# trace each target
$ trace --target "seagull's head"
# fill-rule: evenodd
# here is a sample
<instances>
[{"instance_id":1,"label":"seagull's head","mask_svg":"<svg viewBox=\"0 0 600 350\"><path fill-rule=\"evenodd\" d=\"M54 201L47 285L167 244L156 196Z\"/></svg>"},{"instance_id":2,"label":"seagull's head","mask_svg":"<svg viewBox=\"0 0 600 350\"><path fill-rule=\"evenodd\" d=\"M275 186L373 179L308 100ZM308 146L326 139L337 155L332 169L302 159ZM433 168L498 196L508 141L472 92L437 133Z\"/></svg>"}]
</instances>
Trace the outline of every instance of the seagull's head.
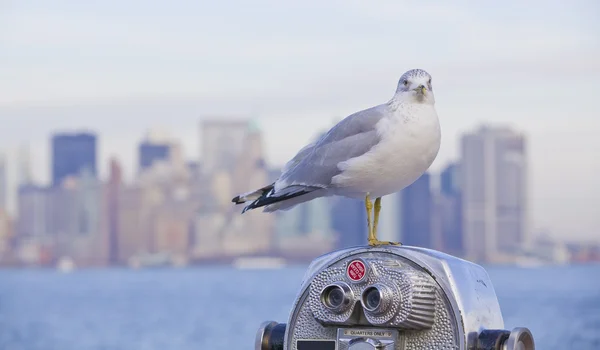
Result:
<instances>
[{"instance_id":1,"label":"seagull's head","mask_svg":"<svg viewBox=\"0 0 600 350\"><path fill-rule=\"evenodd\" d=\"M430 74L421 69L412 69L403 74L399 80L396 92L396 96L404 100L407 100L411 102L434 104L435 100L432 87L432 78Z\"/></svg>"}]
</instances>

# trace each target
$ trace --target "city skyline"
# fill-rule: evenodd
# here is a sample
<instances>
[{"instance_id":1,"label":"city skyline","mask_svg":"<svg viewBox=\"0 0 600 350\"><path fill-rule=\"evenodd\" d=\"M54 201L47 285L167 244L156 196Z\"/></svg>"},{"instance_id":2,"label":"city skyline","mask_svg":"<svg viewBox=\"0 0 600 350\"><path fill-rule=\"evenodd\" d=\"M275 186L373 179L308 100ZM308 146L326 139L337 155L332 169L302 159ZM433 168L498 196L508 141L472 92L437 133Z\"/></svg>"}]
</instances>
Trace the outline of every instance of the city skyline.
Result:
<instances>
[{"instance_id":1,"label":"city skyline","mask_svg":"<svg viewBox=\"0 0 600 350\"><path fill-rule=\"evenodd\" d=\"M18 188L18 215L11 219L0 209L0 264L50 266L72 261L79 267L127 265L133 267L169 264L177 266L210 262L226 262L245 256L269 256L287 260L306 261L333 249L364 244L364 202L341 197L315 199L289 211L272 214L252 212L240 216L242 208L231 203L233 195L268 183L279 177L278 171L265 163L264 134L252 119L232 121L214 119L201 122L200 134L204 162L190 162L183 158L178 140L163 134L149 134L137 147L141 167L133 182L123 182L123 167L116 158L110 160L110 176L104 179L91 170L97 168L95 145L101 138L92 132L83 134L58 131L52 134L54 180L48 184L33 183L27 174ZM562 264L572 258L581 262L597 260L597 245L565 244L532 231L529 222L527 169L529 141L520 131L502 126L484 126L464 132L461 141L461 157L437 174L429 171L400 192L389 195L384 209L390 214L381 221L382 238L446 252L475 261L494 263L519 263L532 260ZM432 179L438 180L439 186L432 186ZM28 158L19 163L28 164Z\"/></svg>"},{"instance_id":2,"label":"city skyline","mask_svg":"<svg viewBox=\"0 0 600 350\"><path fill-rule=\"evenodd\" d=\"M258 117L265 136L266 161L280 167L316 133L333 125L333 120L386 101L392 94L400 74L410 68L423 68L431 73L442 130L442 146L432 171L438 171L458 157L458 135L483 120L520 128L530 138L532 216L537 229L548 229L555 235L597 240L594 232L600 223L596 208L600 198L600 184L596 179L600 166L596 151L600 146L599 108L593 94L600 89L600 61L598 3L594 1L505 1L501 7L487 7L473 1L417 3L382 1L376 7L358 2L249 3L240 1L204 4L189 2L171 4L107 1L100 3L47 3L32 0L0 5L0 21L4 24L0 44L8 53L0 58L0 122L0 150L10 150L28 142L32 156L30 167L36 181L48 181L49 157L47 135L53 130L94 129L103 138L98 146L100 175L107 176L110 156L117 155L125 166L124 177L130 180L135 173L136 146L145 131L140 128L167 126L180 142L187 159L200 159L200 146L196 137L199 117Z\"/></svg>"},{"instance_id":3,"label":"city skyline","mask_svg":"<svg viewBox=\"0 0 600 350\"><path fill-rule=\"evenodd\" d=\"M112 155L105 164L99 159L95 165L98 169L105 165L110 165L111 160L118 160L123 168L121 177L125 183L131 183L139 175L142 158L152 156L144 153L144 147L151 146L155 151L156 146L160 149L157 160L167 160L167 153L176 152L181 161L188 164L197 163L202 164L205 158L214 159L214 155L208 157L206 152L202 152L204 148L215 151L215 145L205 146L215 142L203 141L207 135L201 135L198 143L202 154L200 158L192 159L184 156L185 150L181 149L180 142L176 136L164 130L154 128L146 130L132 148L135 154L133 163L124 163L119 155ZM18 148L18 158L12 157L13 162L7 162L6 152L4 154L4 167L3 172L7 189L5 190L6 208L10 212L14 213L14 209L17 183L21 177L24 184L32 184L44 186L53 182L51 178L45 181L39 181L39 177L32 176L30 167L31 159L27 157L23 158L23 154L27 154L28 146ZM537 224L529 213L530 236L543 232L558 240L590 242L600 241L600 237L594 234L598 230L594 230L590 236L582 235L580 238L577 234L566 237L555 231L550 227L544 227ZM393 231L399 224L398 218L394 217L401 206L400 202L393 201L382 209L392 215L389 220L382 221L383 235L386 239L393 240L398 238L398 232ZM101 144L102 137L89 128L82 129L64 129L58 130L48 136L48 151L52 149L56 136L62 137L79 136L91 137L98 140L93 142ZM236 125L244 127L249 122L252 128L261 129L257 118L246 119L239 117L223 120L218 119L199 121L198 125L202 131L213 122L216 126L221 123L235 127ZM510 130L509 125L495 125L488 123L482 123L462 132L461 137L471 132L492 128ZM442 178L435 176L432 182L432 188L444 187ZM436 170L433 166L428 170L429 174L442 175L444 168ZM440 166L451 166L461 158L457 156ZM97 177L102 181L109 181L109 174L104 174L100 172ZM268 166L272 169L277 169L281 166L267 161ZM310 141L322 133L322 129L309 139ZM53 165L49 164L48 174L52 174ZM526 173L526 182L532 182L528 173ZM526 192L530 193L531 184L528 184ZM530 203L529 207L535 208L535 203ZM238 152L239 144L236 149L229 152ZM128 177L122 174L131 173ZM524 138L526 133L520 133ZM199 133L206 134L205 130ZM238 136L243 134L238 131ZM234 158L228 157L229 161ZM228 141L232 138L228 136Z\"/></svg>"}]
</instances>

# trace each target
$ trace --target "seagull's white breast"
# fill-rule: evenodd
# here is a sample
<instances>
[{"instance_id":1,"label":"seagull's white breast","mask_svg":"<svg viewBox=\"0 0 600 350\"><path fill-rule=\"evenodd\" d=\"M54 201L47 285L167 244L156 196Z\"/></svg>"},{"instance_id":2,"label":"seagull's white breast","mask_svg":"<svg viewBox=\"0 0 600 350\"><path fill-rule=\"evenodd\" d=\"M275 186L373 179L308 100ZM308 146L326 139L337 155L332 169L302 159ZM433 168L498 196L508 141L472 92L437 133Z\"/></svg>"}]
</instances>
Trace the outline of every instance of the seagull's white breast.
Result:
<instances>
[{"instance_id":1,"label":"seagull's white breast","mask_svg":"<svg viewBox=\"0 0 600 350\"><path fill-rule=\"evenodd\" d=\"M397 192L414 182L431 166L439 151L441 137L439 121L434 106L429 104L411 103L401 105L384 118L375 126L382 140L366 154L341 163L337 166L343 171L332 179L336 190L337 194L351 197L362 198L368 193L374 198Z\"/></svg>"}]
</instances>

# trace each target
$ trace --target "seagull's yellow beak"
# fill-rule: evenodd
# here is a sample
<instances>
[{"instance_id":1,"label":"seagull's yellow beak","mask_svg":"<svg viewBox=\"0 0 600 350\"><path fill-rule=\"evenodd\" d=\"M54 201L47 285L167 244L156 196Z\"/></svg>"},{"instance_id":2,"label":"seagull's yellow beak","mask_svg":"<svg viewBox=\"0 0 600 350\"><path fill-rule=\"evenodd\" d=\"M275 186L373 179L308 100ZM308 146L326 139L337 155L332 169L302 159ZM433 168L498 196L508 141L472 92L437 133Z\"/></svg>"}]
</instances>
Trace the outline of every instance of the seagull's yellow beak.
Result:
<instances>
[{"instance_id":1,"label":"seagull's yellow beak","mask_svg":"<svg viewBox=\"0 0 600 350\"><path fill-rule=\"evenodd\" d=\"M420 86L414 89L414 91L415 91L424 95L426 94L427 89L424 85L420 85Z\"/></svg>"}]
</instances>

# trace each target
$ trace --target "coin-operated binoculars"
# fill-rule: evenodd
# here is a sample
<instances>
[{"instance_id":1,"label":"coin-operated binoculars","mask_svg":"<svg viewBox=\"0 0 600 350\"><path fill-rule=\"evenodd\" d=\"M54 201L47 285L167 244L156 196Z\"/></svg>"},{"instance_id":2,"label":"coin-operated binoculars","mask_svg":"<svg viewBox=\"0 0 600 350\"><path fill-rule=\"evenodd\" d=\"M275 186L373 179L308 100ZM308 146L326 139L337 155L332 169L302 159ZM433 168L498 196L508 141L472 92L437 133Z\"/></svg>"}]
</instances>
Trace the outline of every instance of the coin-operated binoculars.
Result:
<instances>
[{"instance_id":1,"label":"coin-operated binoculars","mask_svg":"<svg viewBox=\"0 0 600 350\"><path fill-rule=\"evenodd\" d=\"M535 348L532 334L525 328L516 328L511 331L505 330L502 315L494 289L487 273L481 266L433 250L403 246L376 246L351 248L333 252L318 258L312 262L305 276L287 324L266 321L257 332L255 350L371 350L375 349L396 350L440 349L479 350L531 350Z\"/></svg>"}]
</instances>

